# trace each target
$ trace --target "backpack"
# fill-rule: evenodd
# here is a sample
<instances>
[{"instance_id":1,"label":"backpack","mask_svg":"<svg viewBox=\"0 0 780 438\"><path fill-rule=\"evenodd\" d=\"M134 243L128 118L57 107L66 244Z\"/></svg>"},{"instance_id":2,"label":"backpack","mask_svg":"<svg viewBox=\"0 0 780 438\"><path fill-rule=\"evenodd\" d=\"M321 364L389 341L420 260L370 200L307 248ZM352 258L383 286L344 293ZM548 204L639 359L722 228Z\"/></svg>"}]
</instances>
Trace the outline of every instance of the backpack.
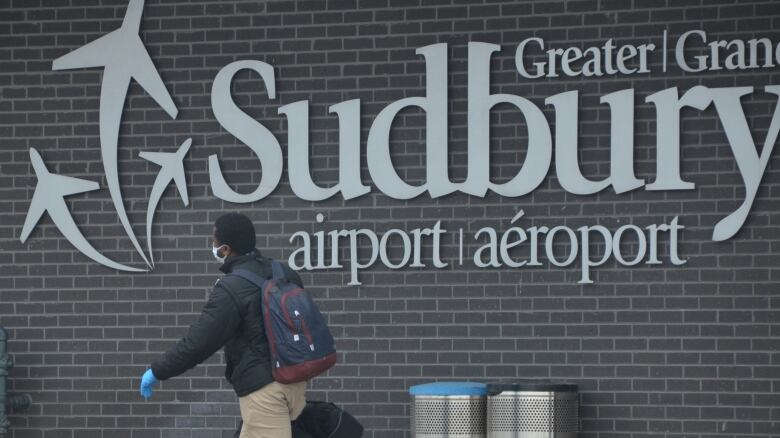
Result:
<instances>
[{"instance_id":1,"label":"backpack","mask_svg":"<svg viewBox=\"0 0 780 438\"><path fill-rule=\"evenodd\" d=\"M260 289L265 334L271 351L272 374L275 381L285 384L307 381L335 365L337 357L333 338L323 316L311 297L303 288L287 280L281 264L277 260L267 259L271 262L273 274L271 278L263 278L248 270L235 270L230 273L248 280Z\"/></svg>"},{"instance_id":2,"label":"backpack","mask_svg":"<svg viewBox=\"0 0 780 438\"><path fill-rule=\"evenodd\" d=\"M363 436L364 428L361 423L350 414L333 403L314 401L307 401L305 408L299 417L292 423L293 433L293 438L359 438Z\"/></svg>"},{"instance_id":3,"label":"backpack","mask_svg":"<svg viewBox=\"0 0 780 438\"><path fill-rule=\"evenodd\" d=\"M297 419L291 423L292 433L292 438L362 438L364 431L364 427L356 418L333 403L314 401L307 401L305 408ZM243 423L240 419L238 428L234 434L234 438L239 438L243 427Z\"/></svg>"}]
</instances>

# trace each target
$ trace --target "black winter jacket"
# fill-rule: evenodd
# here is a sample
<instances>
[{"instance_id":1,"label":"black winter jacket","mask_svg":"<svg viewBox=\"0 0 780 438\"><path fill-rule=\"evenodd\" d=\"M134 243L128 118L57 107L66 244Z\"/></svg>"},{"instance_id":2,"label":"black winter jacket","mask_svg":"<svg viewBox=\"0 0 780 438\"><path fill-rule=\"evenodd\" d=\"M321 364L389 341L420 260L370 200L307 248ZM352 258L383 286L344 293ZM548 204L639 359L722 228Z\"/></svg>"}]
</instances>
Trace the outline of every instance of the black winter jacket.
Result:
<instances>
[{"instance_id":1,"label":"black winter jacket","mask_svg":"<svg viewBox=\"0 0 780 438\"><path fill-rule=\"evenodd\" d=\"M217 281L198 319L192 323L188 333L166 352L150 364L156 379L164 380L177 376L206 360L223 346L226 364L225 376L240 398L272 382L270 350L265 334L261 310L260 292L255 285L238 276L226 275ZM272 277L272 268L269 260L261 256L260 251L256 249L246 255L229 257L219 269L227 275L235 269L249 270L265 278ZM303 287L300 275L281 261L287 279Z\"/></svg>"}]
</instances>

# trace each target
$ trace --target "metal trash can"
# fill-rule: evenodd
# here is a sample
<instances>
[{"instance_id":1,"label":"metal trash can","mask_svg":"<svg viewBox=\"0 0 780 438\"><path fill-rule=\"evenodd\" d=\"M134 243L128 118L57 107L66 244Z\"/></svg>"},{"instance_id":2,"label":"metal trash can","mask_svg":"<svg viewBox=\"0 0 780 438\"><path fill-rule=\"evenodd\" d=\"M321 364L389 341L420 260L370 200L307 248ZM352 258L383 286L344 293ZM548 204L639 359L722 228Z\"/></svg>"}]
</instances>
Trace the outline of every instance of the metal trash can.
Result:
<instances>
[{"instance_id":1,"label":"metal trash can","mask_svg":"<svg viewBox=\"0 0 780 438\"><path fill-rule=\"evenodd\" d=\"M576 438L579 430L579 396L577 384L563 382L555 382L547 380L516 380L518 381L500 382L488 384L487 415L487 438Z\"/></svg>"},{"instance_id":2,"label":"metal trash can","mask_svg":"<svg viewBox=\"0 0 780 438\"><path fill-rule=\"evenodd\" d=\"M410 394L413 398L412 405L412 436L418 438L486 438L486 404L487 388L485 384L473 382L439 382L414 386L410 388Z\"/></svg>"}]
</instances>

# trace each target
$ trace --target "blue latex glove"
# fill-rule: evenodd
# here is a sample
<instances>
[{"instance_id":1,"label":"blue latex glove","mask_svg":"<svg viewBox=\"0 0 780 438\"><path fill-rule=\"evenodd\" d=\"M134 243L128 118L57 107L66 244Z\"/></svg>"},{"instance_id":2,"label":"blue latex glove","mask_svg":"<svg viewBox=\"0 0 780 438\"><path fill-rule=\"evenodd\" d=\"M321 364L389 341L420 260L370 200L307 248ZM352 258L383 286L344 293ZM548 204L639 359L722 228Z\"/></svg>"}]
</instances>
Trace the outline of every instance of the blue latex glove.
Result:
<instances>
[{"instance_id":1,"label":"blue latex glove","mask_svg":"<svg viewBox=\"0 0 780 438\"><path fill-rule=\"evenodd\" d=\"M142 377L140 389L141 394L145 399L149 399L152 395L152 386L156 384L158 380L154 375L151 369L148 369Z\"/></svg>"}]
</instances>

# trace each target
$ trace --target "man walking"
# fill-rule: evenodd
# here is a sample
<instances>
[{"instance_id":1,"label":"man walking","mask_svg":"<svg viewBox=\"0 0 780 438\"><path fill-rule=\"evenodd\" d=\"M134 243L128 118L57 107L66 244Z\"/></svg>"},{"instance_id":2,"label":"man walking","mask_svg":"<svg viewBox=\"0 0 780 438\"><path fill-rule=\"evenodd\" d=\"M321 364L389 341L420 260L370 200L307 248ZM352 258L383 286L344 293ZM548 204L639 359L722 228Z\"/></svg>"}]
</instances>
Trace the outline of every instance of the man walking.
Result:
<instances>
[{"instance_id":1,"label":"man walking","mask_svg":"<svg viewBox=\"0 0 780 438\"><path fill-rule=\"evenodd\" d=\"M223 347L226 364L225 376L238 394L243 425L240 438L291 438L291 421L298 417L306 404L305 396L306 382L283 384L273 381L270 352L261 314L261 296L258 287L237 275L225 275L214 285L208 300L196 321L192 323L189 333L153 362L142 378L140 393L147 399L152 396L152 387L156 382L177 376L199 364ZM216 219L213 234L213 255L222 265L219 270L227 274L236 269L248 270L264 278L272 277L271 263L255 248L256 238L254 226L247 216L230 212ZM282 262L287 280L303 287L300 276Z\"/></svg>"}]
</instances>

